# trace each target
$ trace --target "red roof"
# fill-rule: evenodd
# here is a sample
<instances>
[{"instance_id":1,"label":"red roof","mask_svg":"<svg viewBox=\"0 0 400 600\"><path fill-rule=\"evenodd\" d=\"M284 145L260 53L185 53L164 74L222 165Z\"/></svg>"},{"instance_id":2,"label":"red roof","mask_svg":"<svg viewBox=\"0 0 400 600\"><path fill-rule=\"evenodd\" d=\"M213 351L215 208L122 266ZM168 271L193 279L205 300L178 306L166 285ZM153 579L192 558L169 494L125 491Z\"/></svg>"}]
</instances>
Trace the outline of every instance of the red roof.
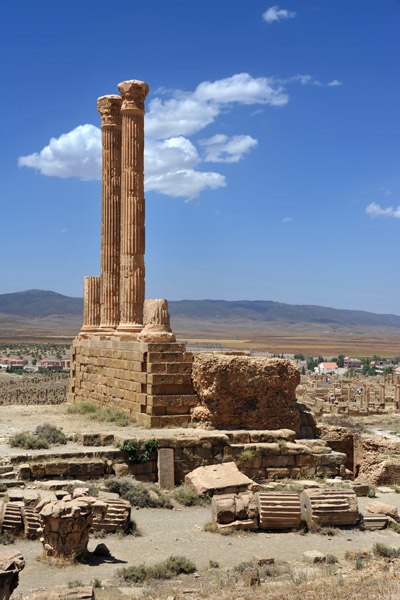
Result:
<instances>
[{"instance_id":1,"label":"red roof","mask_svg":"<svg viewBox=\"0 0 400 600\"><path fill-rule=\"evenodd\" d=\"M334 369L338 368L336 362L323 362L318 365L318 366L324 368Z\"/></svg>"}]
</instances>

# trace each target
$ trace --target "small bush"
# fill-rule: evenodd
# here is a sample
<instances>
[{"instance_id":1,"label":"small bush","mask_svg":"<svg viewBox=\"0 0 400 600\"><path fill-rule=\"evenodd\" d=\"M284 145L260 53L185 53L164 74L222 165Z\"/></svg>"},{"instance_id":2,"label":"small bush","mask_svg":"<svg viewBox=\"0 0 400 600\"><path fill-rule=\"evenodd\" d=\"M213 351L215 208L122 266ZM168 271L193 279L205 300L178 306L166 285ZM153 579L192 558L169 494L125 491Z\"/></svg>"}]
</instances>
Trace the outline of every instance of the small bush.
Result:
<instances>
[{"instance_id":1,"label":"small bush","mask_svg":"<svg viewBox=\"0 0 400 600\"><path fill-rule=\"evenodd\" d=\"M188 558L181 556L170 556L169 558L162 562L149 566L142 565L128 567L118 570L118 575L124 580L131 583L142 583L151 579L170 579L181 574L188 574L193 573L196 569L195 565Z\"/></svg>"},{"instance_id":2,"label":"small bush","mask_svg":"<svg viewBox=\"0 0 400 600\"><path fill-rule=\"evenodd\" d=\"M203 529L205 532L216 533L218 530L217 524L211 521L204 524Z\"/></svg>"},{"instance_id":3,"label":"small bush","mask_svg":"<svg viewBox=\"0 0 400 600\"><path fill-rule=\"evenodd\" d=\"M285 449L287 447L287 443L286 440L280 439L276 441L280 450Z\"/></svg>"},{"instance_id":4,"label":"small bush","mask_svg":"<svg viewBox=\"0 0 400 600\"><path fill-rule=\"evenodd\" d=\"M159 444L158 440L152 439L154 440L148 440L141 444L136 441L129 441L124 444L119 446L122 451L126 452L128 458L128 462L132 464L139 463L144 463L148 461L153 453L159 448Z\"/></svg>"},{"instance_id":5,"label":"small bush","mask_svg":"<svg viewBox=\"0 0 400 600\"><path fill-rule=\"evenodd\" d=\"M3 545L9 545L14 543L14 538L12 534L8 531L6 530L4 530L0 532L0 544Z\"/></svg>"},{"instance_id":6,"label":"small bush","mask_svg":"<svg viewBox=\"0 0 400 600\"><path fill-rule=\"evenodd\" d=\"M6 492L7 490L7 486L4 482L0 482L0 492Z\"/></svg>"},{"instance_id":7,"label":"small bush","mask_svg":"<svg viewBox=\"0 0 400 600\"><path fill-rule=\"evenodd\" d=\"M67 440L65 435L62 430L55 426L48 423L46 423L37 427L34 433L38 438L43 439L50 445L55 445L66 444Z\"/></svg>"},{"instance_id":8,"label":"small bush","mask_svg":"<svg viewBox=\"0 0 400 600\"><path fill-rule=\"evenodd\" d=\"M254 566L252 562L250 561L244 561L238 564L239 565L234 566L234 571L235 571L241 574L245 571L246 568Z\"/></svg>"},{"instance_id":9,"label":"small bush","mask_svg":"<svg viewBox=\"0 0 400 600\"><path fill-rule=\"evenodd\" d=\"M400 555L400 548L398 549L393 548L389 547L382 543L375 543L373 547L373 553L378 556L388 558L398 558Z\"/></svg>"},{"instance_id":10,"label":"small bush","mask_svg":"<svg viewBox=\"0 0 400 600\"><path fill-rule=\"evenodd\" d=\"M181 504L185 506L196 506L207 505L211 502L211 498L207 495L203 496L200 496L193 491L181 486L176 489L174 493L174 498Z\"/></svg>"},{"instance_id":11,"label":"small bush","mask_svg":"<svg viewBox=\"0 0 400 600\"><path fill-rule=\"evenodd\" d=\"M83 587L83 585L82 581L78 580L72 580L67 583L69 589L77 588L79 587Z\"/></svg>"},{"instance_id":12,"label":"small bush","mask_svg":"<svg viewBox=\"0 0 400 600\"><path fill-rule=\"evenodd\" d=\"M331 554L327 554L326 557L325 563L328 565L332 565L338 563L338 559L335 555Z\"/></svg>"},{"instance_id":13,"label":"small bush","mask_svg":"<svg viewBox=\"0 0 400 600\"><path fill-rule=\"evenodd\" d=\"M46 449L50 447L46 440L36 437L32 434L28 432L22 432L15 435L10 439L9 443L11 447L17 447L25 449Z\"/></svg>"},{"instance_id":14,"label":"small bush","mask_svg":"<svg viewBox=\"0 0 400 600\"><path fill-rule=\"evenodd\" d=\"M93 588L100 588L102 585L102 581L97 578L96 578L92 580L91 584Z\"/></svg>"},{"instance_id":15,"label":"small bush","mask_svg":"<svg viewBox=\"0 0 400 600\"><path fill-rule=\"evenodd\" d=\"M209 567L212 568L219 568L219 564L218 562L211 559L209 561Z\"/></svg>"},{"instance_id":16,"label":"small bush","mask_svg":"<svg viewBox=\"0 0 400 600\"><path fill-rule=\"evenodd\" d=\"M130 502L132 506L156 508L172 508L172 504L169 498L165 495L155 486L147 486L143 483L127 478L115 479L117 478L110 478L105 483L105 487L110 491L118 494L124 499Z\"/></svg>"},{"instance_id":17,"label":"small bush","mask_svg":"<svg viewBox=\"0 0 400 600\"><path fill-rule=\"evenodd\" d=\"M252 461L254 457L254 456L253 452L249 449L245 449L247 450L244 450L237 455L237 459L240 463L244 464Z\"/></svg>"},{"instance_id":18,"label":"small bush","mask_svg":"<svg viewBox=\"0 0 400 600\"><path fill-rule=\"evenodd\" d=\"M82 402L68 407L67 412L71 414L91 414L97 412L98 408L98 406L93 403L86 401L87 402Z\"/></svg>"},{"instance_id":19,"label":"small bush","mask_svg":"<svg viewBox=\"0 0 400 600\"><path fill-rule=\"evenodd\" d=\"M375 498L376 496L376 486L373 485L369 485L369 487L367 495L370 498Z\"/></svg>"},{"instance_id":20,"label":"small bush","mask_svg":"<svg viewBox=\"0 0 400 600\"><path fill-rule=\"evenodd\" d=\"M355 566L356 570L360 570L364 569L364 561L362 557L360 556L359 555L356 559L356 561Z\"/></svg>"},{"instance_id":21,"label":"small bush","mask_svg":"<svg viewBox=\"0 0 400 600\"><path fill-rule=\"evenodd\" d=\"M334 528L330 527L325 527L320 531L321 535L330 536L332 536L331 537L336 535L336 531Z\"/></svg>"}]
</instances>

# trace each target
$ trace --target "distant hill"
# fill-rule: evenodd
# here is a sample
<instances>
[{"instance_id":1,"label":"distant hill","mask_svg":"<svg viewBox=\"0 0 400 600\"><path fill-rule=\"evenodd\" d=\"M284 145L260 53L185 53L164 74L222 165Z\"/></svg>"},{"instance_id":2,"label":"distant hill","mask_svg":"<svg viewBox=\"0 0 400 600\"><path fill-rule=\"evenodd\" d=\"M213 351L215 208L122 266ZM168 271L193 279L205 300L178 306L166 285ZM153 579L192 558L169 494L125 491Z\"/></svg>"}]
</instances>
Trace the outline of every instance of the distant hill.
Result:
<instances>
[{"instance_id":1,"label":"distant hill","mask_svg":"<svg viewBox=\"0 0 400 600\"><path fill-rule=\"evenodd\" d=\"M39 290L34 289L26 291L0 295L0 313L22 317L32 318L33 319L47 317L51 315L72 315L81 316L83 308L83 299L65 296L52 291Z\"/></svg>"},{"instance_id":2,"label":"distant hill","mask_svg":"<svg viewBox=\"0 0 400 600\"><path fill-rule=\"evenodd\" d=\"M172 326L174 331L189 338L192 332L202 333L204 338L213 334L242 336L248 333L272 335L276 332L282 332L286 335L318 335L321 339L328 334L338 334L346 336L400 336L400 316L389 314L377 314L364 311L338 309L311 305L294 305L271 301L182 300L169 302ZM27 291L0 295L0 339L10 339L14 336L19 337L73 337L80 329L82 320L83 302L82 298L69 297L51 291L37 290Z\"/></svg>"},{"instance_id":3,"label":"distant hill","mask_svg":"<svg viewBox=\"0 0 400 600\"><path fill-rule=\"evenodd\" d=\"M184 300L169 302L171 318L177 320L181 319L206 320L206 321L220 319L230 321L236 321L257 323L286 322L290 324L301 323L324 324L332 324L350 326L380 326L400 328L400 316L389 314L378 314L362 311L338 309L312 305L294 305L271 301L245 301L203 300Z\"/></svg>"}]
</instances>

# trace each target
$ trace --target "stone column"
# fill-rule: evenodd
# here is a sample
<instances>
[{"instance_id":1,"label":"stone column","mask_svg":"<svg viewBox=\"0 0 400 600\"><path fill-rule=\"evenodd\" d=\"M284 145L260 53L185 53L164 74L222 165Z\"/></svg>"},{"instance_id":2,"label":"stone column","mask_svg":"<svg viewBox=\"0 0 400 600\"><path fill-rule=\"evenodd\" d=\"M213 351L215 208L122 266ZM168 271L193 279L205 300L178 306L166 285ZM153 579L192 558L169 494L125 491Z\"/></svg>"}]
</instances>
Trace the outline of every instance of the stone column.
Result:
<instances>
[{"instance_id":1,"label":"stone column","mask_svg":"<svg viewBox=\"0 0 400 600\"><path fill-rule=\"evenodd\" d=\"M100 330L105 331L112 331L116 329L119 323L120 249L120 223L121 201L121 117L120 112L122 100L119 95L108 95L98 98L97 107L101 117L102 141L102 203L101 226L101 265L100 288Z\"/></svg>"},{"instance_id":2,"label":"stone column","mask_svg":"<svg viewBox=\"0 0 400 600\"><path fill-rule=\"evenodd\" d=\"M145 269L144 264L145 242L144 158L144 102L149 89L147 83L135 80L121 82L118 86L122 99L121 113L122 117L122 160L121 175L122 179L121 212L120 287L120 322L117 331L135 333L140 332L143 327L143 309L145 293Z\"/></svg>"},{"instance_id":3,"label":"stone column","mask_svg":"<svg viewBox=\"0 0 400 600\"><path fill-rule=\"evenodd\" d=\"M98 330L100 323L100 277L96 276L84 277L84 304L82 332L94 332Z\"/></svg>"}]
</instances>

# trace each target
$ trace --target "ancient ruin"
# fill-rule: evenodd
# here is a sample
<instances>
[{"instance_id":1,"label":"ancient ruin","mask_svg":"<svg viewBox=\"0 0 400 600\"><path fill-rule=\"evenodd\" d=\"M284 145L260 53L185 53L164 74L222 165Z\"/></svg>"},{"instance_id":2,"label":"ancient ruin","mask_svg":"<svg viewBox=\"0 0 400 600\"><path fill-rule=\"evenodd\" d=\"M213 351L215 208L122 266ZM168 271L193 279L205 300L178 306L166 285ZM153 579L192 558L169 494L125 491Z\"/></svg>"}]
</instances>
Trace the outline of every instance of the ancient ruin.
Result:
<instances>
[{"instance_id":1,"label":"ancient ruin","mask_svg":"<svg viewBox=\"0 0 400 600\"><path fill-rule=\"evenodd\" d=\"M17 588L19 581L19 572L25 568L25 562L22 556L18 551L13 553L0 553L0 600L8 600L13 592Z\"/></svg>"}]
</instances>

